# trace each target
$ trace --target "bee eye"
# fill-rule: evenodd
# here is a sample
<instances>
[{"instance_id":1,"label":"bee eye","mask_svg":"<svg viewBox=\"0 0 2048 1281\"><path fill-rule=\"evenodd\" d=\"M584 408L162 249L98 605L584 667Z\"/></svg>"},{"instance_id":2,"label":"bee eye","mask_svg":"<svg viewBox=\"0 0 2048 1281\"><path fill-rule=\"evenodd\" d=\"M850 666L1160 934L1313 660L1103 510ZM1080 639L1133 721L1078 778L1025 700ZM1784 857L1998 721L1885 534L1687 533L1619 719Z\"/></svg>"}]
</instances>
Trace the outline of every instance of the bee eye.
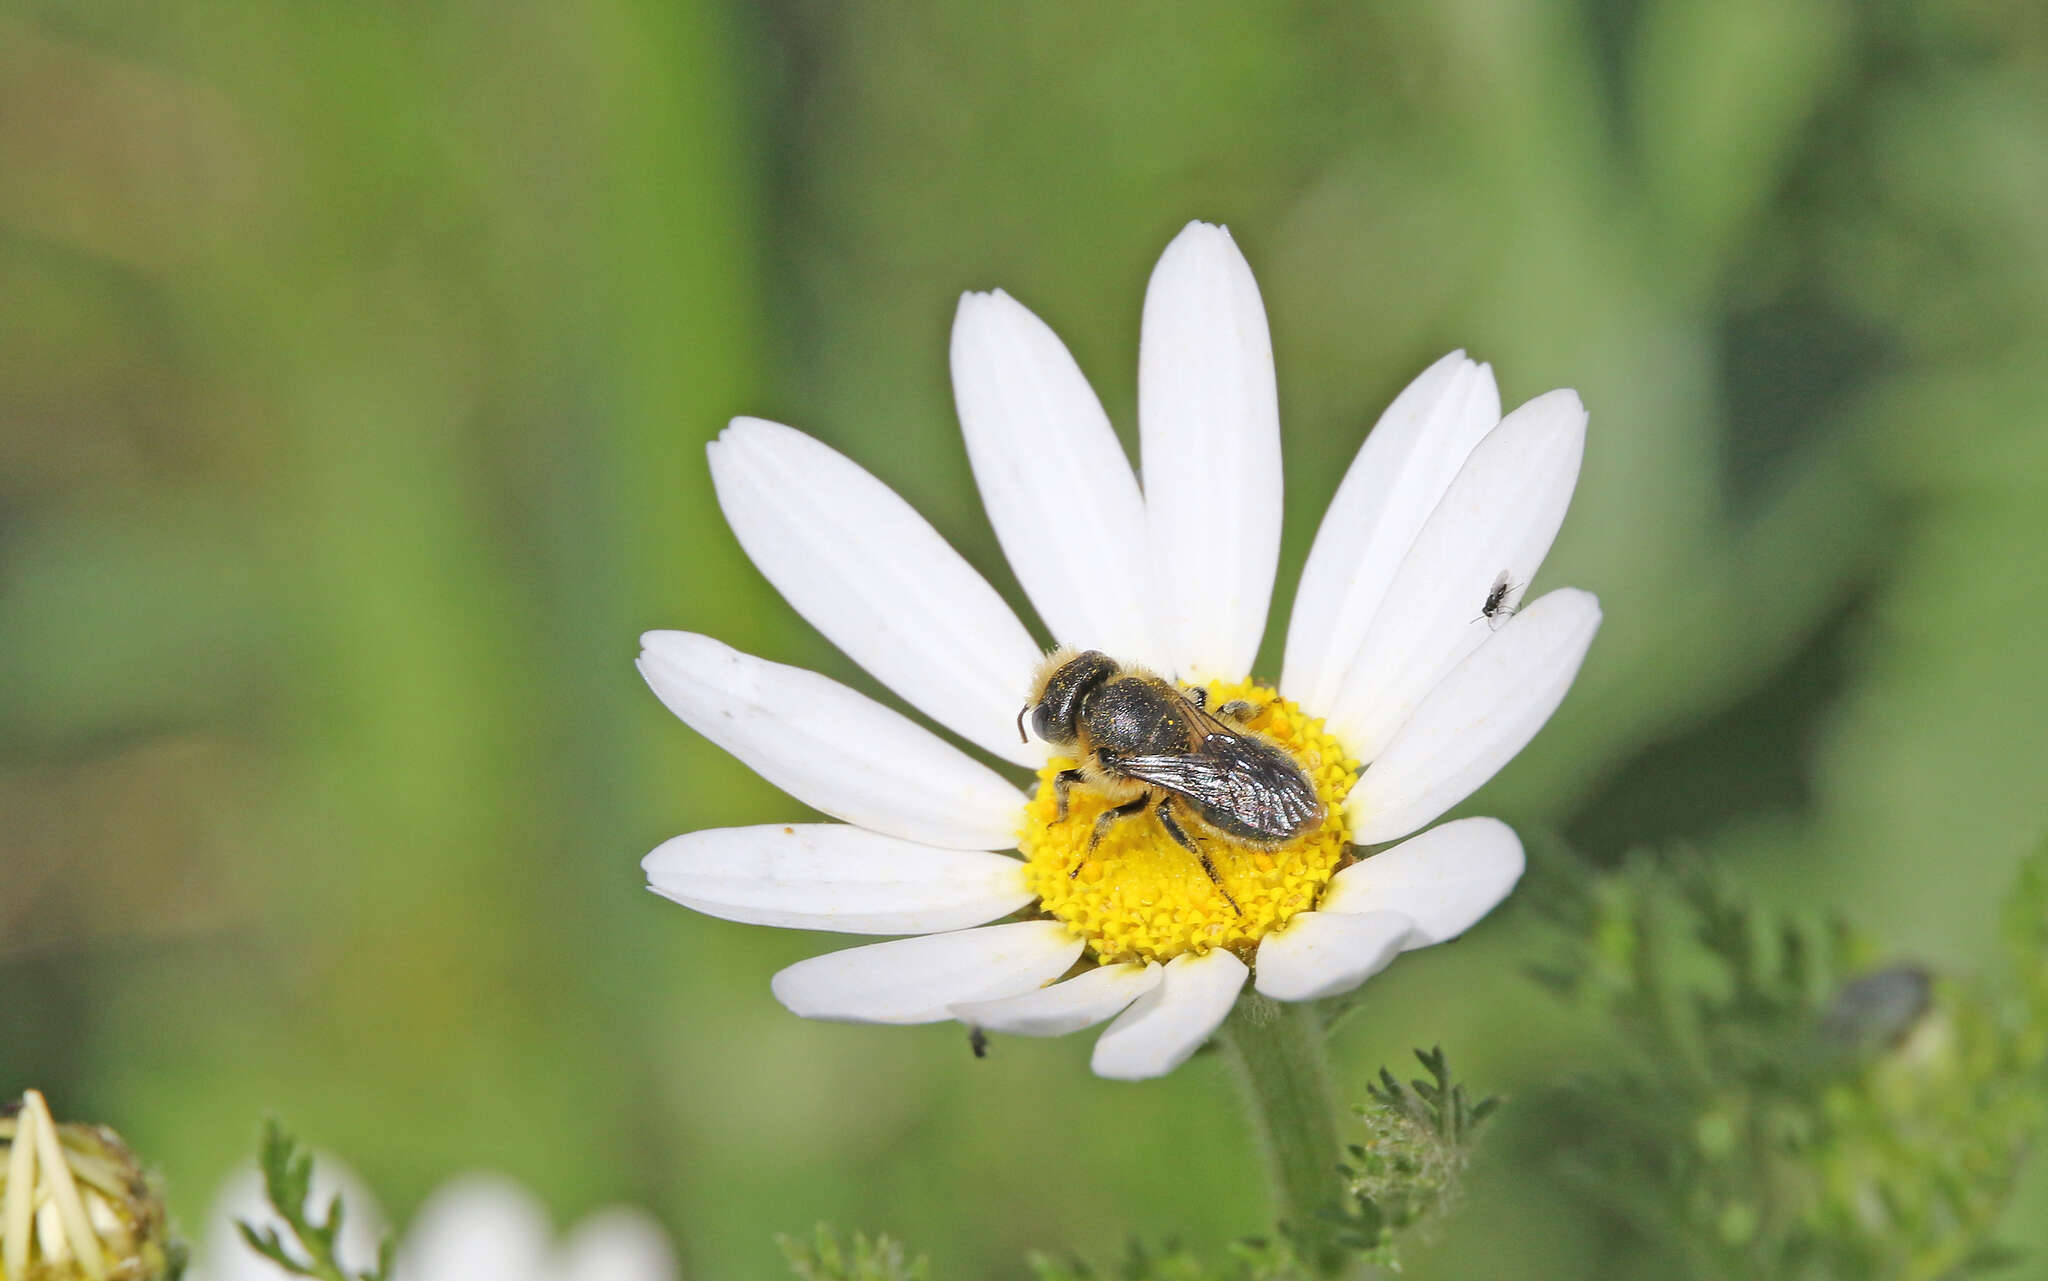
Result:
<instances>
[{"instance_id":1,"label":"bee eye","mask_svg":"<svg viewBox=\"0 0 2048 1281\"><path fill-rule=\"evenodd\" d=\"M1048 703L1042 702L1032 710L1031 723L1035 734L1042 740L1053 741L1052 709Z\"/></svg>"}]
</instances>

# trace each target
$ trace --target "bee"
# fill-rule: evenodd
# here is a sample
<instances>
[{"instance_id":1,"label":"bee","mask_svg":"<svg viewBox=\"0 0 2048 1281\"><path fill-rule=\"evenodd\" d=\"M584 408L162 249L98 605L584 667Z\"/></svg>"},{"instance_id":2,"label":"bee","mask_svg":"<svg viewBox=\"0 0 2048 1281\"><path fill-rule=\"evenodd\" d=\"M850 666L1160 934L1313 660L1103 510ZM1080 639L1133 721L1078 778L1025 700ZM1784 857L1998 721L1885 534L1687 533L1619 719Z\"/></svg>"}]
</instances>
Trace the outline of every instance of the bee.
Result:
<instances>
[{"instance_id":1,"label":"bee","mask_svg":"<svg viewBox=\"0 0 2048 1281\"><path fill-rule=\"evenodd\" d=\"M1481 615L1472 621L1476 622L1484 619L1495 631L1514 614L1518 607L1519 594L1525 585L1514 582L1509 571L1504 569L1496 577L1483 602Z\"/></svg>"},{"instance_id":2,"label":"bee","mask_svg":"<svg viewBox=\"0 0 2048 1281\"><path fill-rule=\"evenodd\" d=\"M1054 776L1057 817L1066 818L1070 789L1088 785L1112 803L1097 819L1088 845L1091 850L1117 823L1151 813L1171 839L1196 857L1209 877L1223 889L1214 865L1197 836L1253 849L1279 849L1320 826L1326 811L1307 772L1284 750L1242 725L1252 706L1235 701L1210 712L1205 691L1181 688L1144 670L1122 666L1100 651L1059 650L1043 663L1032 696L1017 717L1021 737L1026 714L1041 739L1077 754L1081 763Z\"/></svg>"}]
</instances>

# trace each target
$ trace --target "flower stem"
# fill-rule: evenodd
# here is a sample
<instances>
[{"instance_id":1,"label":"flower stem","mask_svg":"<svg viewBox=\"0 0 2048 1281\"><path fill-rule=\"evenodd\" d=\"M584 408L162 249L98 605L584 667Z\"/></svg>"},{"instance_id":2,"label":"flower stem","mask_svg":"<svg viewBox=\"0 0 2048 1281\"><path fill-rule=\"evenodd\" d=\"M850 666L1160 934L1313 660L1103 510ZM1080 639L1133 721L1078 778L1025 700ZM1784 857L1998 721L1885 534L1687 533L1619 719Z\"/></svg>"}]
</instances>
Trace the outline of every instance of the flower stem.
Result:
<instances>
[{"instance_id":1,"label":"flower stem","mask_svg":"<svg viewBox=\"0 0 2048 1281\"><path fill-rule=\"evenodd\" d=\"M1234 1063L1266 1155L1277 1219L1293 1232L1303 1261L1320 1275L1335 1276L1345 1260L1333 1241L1332 1226L1320 1212L1337 1204L1339 1190L1337 1121L1321 1019L1312 1004L1277 1003L1257 995L1243 999L1222 1028L1222 1039Z\"/></svg>"}]
</instances>

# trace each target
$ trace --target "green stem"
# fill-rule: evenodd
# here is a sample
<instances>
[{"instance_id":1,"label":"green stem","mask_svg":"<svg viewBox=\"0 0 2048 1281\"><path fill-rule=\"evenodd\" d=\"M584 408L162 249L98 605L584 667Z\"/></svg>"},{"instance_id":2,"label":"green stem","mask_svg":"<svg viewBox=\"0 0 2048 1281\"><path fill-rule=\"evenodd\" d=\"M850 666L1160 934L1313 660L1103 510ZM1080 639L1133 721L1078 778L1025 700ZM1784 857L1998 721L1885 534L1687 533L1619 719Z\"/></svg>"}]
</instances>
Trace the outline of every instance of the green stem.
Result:
<instances>
[{"instance_id":1,"label":"green stem","mask_svg":"<svg viewBox=\"0 0 2048 1281\"><path fill-rule=\"evenodd\" d=\"M1340 1158L1334 1097L1329 1078L1324 1033L1316 1008L1308 1003L1277 1003L1255 995L1242 1000L1222 1029L1222 1040L1235 1064L1266 1158L1278 1220L1296 1233L1303 1261L1322 1275L1333 1276L1341 1269L1345 1258L1333 1243L1331 1226L1320 1212L1337 1204L1340 1178L1334 1170Z\"/></svg>"}]
</instances>

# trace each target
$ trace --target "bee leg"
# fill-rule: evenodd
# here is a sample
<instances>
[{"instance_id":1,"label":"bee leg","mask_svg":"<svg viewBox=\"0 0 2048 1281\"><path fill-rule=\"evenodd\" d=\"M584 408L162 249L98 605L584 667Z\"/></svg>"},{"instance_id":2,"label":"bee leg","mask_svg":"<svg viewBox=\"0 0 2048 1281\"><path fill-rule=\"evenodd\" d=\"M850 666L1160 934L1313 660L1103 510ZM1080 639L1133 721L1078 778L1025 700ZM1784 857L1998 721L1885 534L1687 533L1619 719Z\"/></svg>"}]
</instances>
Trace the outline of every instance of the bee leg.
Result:
<instances>
[{"instance_id":1,"label":"bee leg","mask_svg":"<svg viewBox=\"0 0 2048 1281\"><path fill-rule=\"evenodd\" d=\"M1054 778L1054 788L1056 800L1056 821L1065 821L1069 806L1068 795L1072 786L1085 781L1085 775L1077 768L1070 768L1059 772Z\"/></svg>"},{"instance_id":2,"label":"bee leg","mask_svg":"<svg viewBox=\"0 0 2048 1281\"><path fill-rule=\"evenodd\" d=\"M1208 854L1198 846L1172 814L1169 800L1160 800L1155 809L1156 815L1163 828L1173 840L1198 858L1204 870L1234 911L1241 916L1243 911L1221 880Z\"/></svg>"},{"instance_id":3,"label":"bee leg","mask_svg":"<svg viewBox=\"0 0 2048 1281\"><path fill-rule=\"evenodd\" d=\"M1223 704L1217 709L1215 714L1219 719L1242 725L1248 722L1257 715L1258 709L1253 703L1245 700L1232 700Z\"/></svg>"},{"instance_id":4,"label":"bee leg","mask_svg":"<svg viewBox=\"0 0 2048 1281\"><path fill-rule=\"evenodd\" d=\"M1105 811L1096 820L1089 844L1091 850L1100 842L1116 822L1136 815L1142 812L1148 803L1148 797L1140 796L1132 801Z\"/></svg>"},{"instance_id":5,"label":"bee leg","mask_svg":"<svg viewBox=\"0 0 2048 1281\"><path fill-rule=\"evenodd\" d=\"M1142 795L1130 802L1104 811L1095 822L1088 847L1091 852L1117 821L1137 815L1144 810L1149 802L1149 796ZM1069 871L1070 880L1078 875L1080 868L1079 864Z\"/></svg>"},{"instance_id":6,"label":"bee leg","mask_svg":"<svg viewBox=\"0 0 2048 1281\"><path fill-rule=\"evenodd\" d=\"M1184 687L1185 696L1198 709L1206 709L1208 692L1206 688L1198 686Z\"/></svg>"}]
</instances>

